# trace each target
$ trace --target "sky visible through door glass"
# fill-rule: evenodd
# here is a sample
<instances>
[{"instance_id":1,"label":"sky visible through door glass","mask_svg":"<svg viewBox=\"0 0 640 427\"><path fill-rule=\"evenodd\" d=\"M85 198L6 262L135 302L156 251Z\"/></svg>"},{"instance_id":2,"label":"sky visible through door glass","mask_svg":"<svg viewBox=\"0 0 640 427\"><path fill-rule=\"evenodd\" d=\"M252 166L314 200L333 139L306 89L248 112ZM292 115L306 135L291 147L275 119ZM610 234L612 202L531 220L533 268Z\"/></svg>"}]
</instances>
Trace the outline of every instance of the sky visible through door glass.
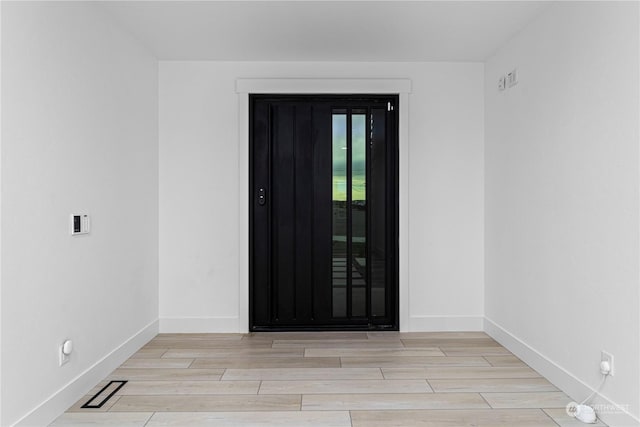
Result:
<instances>
[{"instance_id":1,"label":"sky visible through door glass","mask_svg":"<svg viewBox=\"0 0 640 427\"><path fill-rule=\"evenodd\" d=\"M352 201L364 201L366 198L366 141L365 137L366 127L366 115L362 114L355 114L351 116L352 118ZM346 178L347 155L346 132L347 123L345 114L334 114L332 126L333 136L332 140L333 145L332 149L333 155L333 200L338 201L346 201L347 197L346 191L347 187Z\"/></svg>"}]
</instances>

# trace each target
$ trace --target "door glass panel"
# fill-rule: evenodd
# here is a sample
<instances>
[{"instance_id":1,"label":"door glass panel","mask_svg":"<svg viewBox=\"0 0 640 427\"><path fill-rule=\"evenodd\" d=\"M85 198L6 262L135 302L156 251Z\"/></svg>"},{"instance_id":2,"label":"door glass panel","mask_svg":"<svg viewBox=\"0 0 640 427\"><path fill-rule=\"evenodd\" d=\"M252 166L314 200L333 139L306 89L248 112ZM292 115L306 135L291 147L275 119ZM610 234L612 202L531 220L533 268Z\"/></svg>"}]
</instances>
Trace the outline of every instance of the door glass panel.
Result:
<instances>
[{"instance_id":1,"label":"door glass panel","mask_svg":"<svg viewBox=\"0 0 640 427\"><path fill-rule=\"evenodd\" d=\"M371 316L385 316L386 312L386 253L385 249L387 244L385 231L387 221L386 212L387 200L386 193L387 189L386 180L387 171L386 116L385 109L373 109L371 117L371 148L370 157L371 169L376 172L370 175L371 180L369 188L370 218L370 252Z\"/></svg>"},{"instance_id":2,"label":"door glass panel","mask_svg":"<svg viewBox=\"0 0 640 427\"><path fill-rule=\"evenodd\" d=\"M352 154L351 159L351 229L352 233L351 274L352 304L352 316L366 316L366 296L367 246L366 242L367 212L366 181L367 177L366 152L366 114L357 114L355 110L351 117Z\"/></svg>"},{"instance_id":3,"label":"door glass panel","mask_svg":"<svg viewBox=\"0 0 640 427\"><path fill-rule=\"evenodd\" d=\"M347 313L347 223L348 218L347 209L347 115L343 114L333 114L332 121L332 228L332 317L346 317Z\"/></svg>"}]
</instances>

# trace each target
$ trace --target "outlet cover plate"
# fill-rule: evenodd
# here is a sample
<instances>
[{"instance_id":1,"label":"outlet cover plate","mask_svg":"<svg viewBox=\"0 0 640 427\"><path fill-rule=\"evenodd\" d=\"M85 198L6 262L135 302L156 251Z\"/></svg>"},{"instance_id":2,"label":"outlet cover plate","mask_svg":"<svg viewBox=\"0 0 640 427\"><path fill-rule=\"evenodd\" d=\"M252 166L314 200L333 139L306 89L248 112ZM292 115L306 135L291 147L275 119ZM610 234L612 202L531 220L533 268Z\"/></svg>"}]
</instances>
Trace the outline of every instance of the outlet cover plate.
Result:
<instances>
[{"instance_id":1,"label":"outlet cover plate","mask_svg":"<svg viewBox=\"0 0 640 427\"><path fill-rule=\"evenodd\" d=\"M60 367L64 365L70 361L70 355L68 355L64 354L63 349L63 345L59 345L58 347L59 361L59 365Z\"/></svg>"},{"instance_id":2,"label":"outlet cover plate","mask_svg":"<svg viewBox=\"0 0 640 427\"><path fill-rule=\"evenodd\" d=\"M601 352L601 361L605 361L609 362L610 367L610 371L609 376L614 376L615 372L614 363L614 359L613 355L603 350Z\"/></svg>"}]
</instances>

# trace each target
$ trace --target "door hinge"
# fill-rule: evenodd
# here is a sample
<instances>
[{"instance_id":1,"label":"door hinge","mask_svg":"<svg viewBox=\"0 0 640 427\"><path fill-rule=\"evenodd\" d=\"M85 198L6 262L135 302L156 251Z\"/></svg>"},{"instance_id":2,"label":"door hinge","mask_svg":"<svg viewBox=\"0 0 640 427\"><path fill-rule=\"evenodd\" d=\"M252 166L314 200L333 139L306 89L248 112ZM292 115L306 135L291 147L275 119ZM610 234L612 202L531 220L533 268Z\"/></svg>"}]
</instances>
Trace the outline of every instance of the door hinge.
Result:
<instances>
[{"instance_id":1,"label":"door hinge","mask_svg":"<svg viewBox=\"0 0 640 427\"><path fill-rule=\"evenodd\" d=\"M393 111L394 109L394 107L391 102L388 102L387 108L388 107L387 111Z\"/></svg>"}]
</instances>

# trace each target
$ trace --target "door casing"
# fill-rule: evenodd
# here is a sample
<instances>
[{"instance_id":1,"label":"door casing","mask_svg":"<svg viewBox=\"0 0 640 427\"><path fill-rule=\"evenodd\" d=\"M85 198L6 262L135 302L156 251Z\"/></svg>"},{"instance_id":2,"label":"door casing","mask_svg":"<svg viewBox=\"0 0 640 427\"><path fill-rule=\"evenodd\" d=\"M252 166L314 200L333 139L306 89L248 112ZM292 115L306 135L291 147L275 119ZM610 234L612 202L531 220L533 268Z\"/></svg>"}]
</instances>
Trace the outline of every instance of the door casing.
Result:
<instances>
[{"instance_id":1,"label":"door casing","mask_svg":"<svg viewBox=\"0 0 640 427\"><path fill-rule=\"evenodd\" d=\"M399 154L399 253L398 257L399 277L399 332L407 332L412 330L410 325L409 298L410 281L409 268L409 217L408 213L409 181L409 98L412 91L412 83L410 79L402 78L238 78L236 82L238 128L238 195L239 213L237 225L238 229L238 284L237 315L216 318L217 330L224 331L235 330L240 333L247 333L249 329L249 128L249 94L366 94L371 93L394 94L399 96L398 138Z\"/></svg>"}]
</instances>

